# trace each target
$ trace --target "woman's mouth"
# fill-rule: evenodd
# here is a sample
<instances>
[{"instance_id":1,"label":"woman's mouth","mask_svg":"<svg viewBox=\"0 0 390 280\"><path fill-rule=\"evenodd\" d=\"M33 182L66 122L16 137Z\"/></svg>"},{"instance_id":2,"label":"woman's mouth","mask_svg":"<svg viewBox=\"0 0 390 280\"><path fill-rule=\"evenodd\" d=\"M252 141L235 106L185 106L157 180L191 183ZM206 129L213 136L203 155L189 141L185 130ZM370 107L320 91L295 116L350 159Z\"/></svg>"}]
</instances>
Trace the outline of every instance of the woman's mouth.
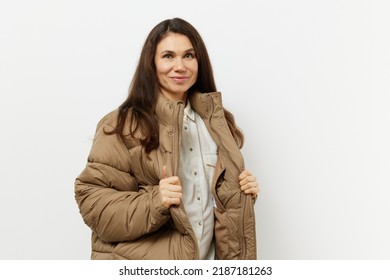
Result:
<instances>
[{"instance_id":1,"label":"woman's mouth","mask_svg":"<svg viewBox=\"0 0 390 280\"><path fill-rule=\"evenodd\" d=\"M188 80L188 77L182 76L175 76L170 78L172 79L172 80L179 83L184 82Z\"/></svg>"}]
</instances>

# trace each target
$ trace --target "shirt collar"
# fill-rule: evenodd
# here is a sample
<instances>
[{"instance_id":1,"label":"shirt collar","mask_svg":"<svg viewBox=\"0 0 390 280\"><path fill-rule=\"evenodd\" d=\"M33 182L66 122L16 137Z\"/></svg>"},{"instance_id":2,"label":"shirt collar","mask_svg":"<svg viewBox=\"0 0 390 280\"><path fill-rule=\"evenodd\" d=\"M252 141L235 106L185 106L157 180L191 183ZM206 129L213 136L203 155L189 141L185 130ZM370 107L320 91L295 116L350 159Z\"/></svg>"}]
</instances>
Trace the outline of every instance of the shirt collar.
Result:
<instances>
[{"instance_id":1,"label":"shirt collar","mask_svg":"<svg viewBox=\"0 0 390 280\"><path fill-rule=\"evenodd\" d=\"M195 121L195 114L193 110L189 101L187 101L187 103L184 109L184 113L187 117L193 121Z\"/></svg>"}]
</instances>

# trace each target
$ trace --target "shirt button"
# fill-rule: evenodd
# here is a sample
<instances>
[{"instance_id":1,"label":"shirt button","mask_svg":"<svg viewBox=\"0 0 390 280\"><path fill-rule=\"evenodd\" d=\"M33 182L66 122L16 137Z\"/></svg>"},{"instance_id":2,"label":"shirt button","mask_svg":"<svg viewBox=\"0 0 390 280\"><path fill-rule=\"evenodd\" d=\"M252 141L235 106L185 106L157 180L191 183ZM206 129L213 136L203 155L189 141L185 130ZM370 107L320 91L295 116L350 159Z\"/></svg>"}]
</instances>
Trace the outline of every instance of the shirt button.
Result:
<instances>
[{"instance_id":1,"label":"shirt button","mask_svg":"<svg viewBox=\"0 0 390 280\"><path fill-rule=\"evenodd\" d=\"M197 200L200 200L200 197L197 197Z\"/></svg>"},{"instance_id":2,"label":"shirt button","mask_svg":"<svg viewBox=\"0 0 390 280\"><path fill-rule=\"evenodd\" d=\"M193 148L190 148L190 151L193 151Z\"/></svg>"},{"instance_id":3,"label":"shirt button","mask_svg":"<svg viewBox=\"0 0 390 280\"><path fill-rule=\"evenodd\" d=\"M200 227L202 224L202 222L197 223L199 224Z\"/></svg>"},{"instance_id":4,"label":"shirt button","mask_svg":"<svg viewBox=\"0 0 390 280\"><path fill-rule=\"evenodd\" d=\"M188 129L186 125L184 128L186 131Z\"/></svg>"},{"instance_id":5,"label":"shirt button","mask_svg":"<svg viewBox=\"0 0 390 280\"><path fill-rule=\"evenodd\" d=\"M197 174L197 172L194 172L195 177Z\"/></svg>"}]
</instances>

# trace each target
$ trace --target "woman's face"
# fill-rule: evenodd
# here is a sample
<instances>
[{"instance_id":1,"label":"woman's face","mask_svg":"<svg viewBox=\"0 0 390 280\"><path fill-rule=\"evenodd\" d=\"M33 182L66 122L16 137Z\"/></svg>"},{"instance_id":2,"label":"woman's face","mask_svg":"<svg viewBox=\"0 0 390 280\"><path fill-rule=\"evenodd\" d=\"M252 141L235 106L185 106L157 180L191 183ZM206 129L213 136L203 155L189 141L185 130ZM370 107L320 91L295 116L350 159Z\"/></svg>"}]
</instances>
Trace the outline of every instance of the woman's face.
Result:
<instances>
[{"instance_id":1,"label":"woman's face","mask_svg":"<svg viewBox=\"0 0 390 280\"><path fill-rule=\"evenodd\" d=\"M198 73L198 63L196 57L195 51L189 39L183 34L169 32L158 44L156 50L155 59L154 59L161 92L166 97L171 100L185 100L186 98L188 89L196 82Z\"/></svg>"}]
</instances>

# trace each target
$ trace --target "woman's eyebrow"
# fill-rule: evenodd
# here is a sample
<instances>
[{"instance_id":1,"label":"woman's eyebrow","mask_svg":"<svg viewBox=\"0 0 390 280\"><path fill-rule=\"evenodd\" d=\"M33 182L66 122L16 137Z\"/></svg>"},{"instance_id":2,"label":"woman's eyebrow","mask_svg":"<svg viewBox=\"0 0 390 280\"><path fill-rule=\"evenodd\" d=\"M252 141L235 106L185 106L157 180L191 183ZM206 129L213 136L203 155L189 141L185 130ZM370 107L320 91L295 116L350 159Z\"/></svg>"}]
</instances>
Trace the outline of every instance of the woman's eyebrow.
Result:
<instances>
[{"instance_id":1,"label":"woman's eyebrow","mask_svg":"<svg viewBox=\"0 0 390 280\"><path fill-rule=\"evenodd\" d=\"M170 54L174 54L174 51L170 50L163 50L161 53L161 54L166 53Z\"/></svg>"},{"instance_id":2,"label":"woman's eyebrow","mask_svg":"<svg viewBox=\"0 0 390 280\"><path fill-rule=\"evenodd\" d=\"M175 52L171 50L164 50L160 53L162 54L166 53L167 54L175 54ZM194 48L192 48L185 50L184 53L193 52L195 51Z\"/></svg>"}]
</instances>

